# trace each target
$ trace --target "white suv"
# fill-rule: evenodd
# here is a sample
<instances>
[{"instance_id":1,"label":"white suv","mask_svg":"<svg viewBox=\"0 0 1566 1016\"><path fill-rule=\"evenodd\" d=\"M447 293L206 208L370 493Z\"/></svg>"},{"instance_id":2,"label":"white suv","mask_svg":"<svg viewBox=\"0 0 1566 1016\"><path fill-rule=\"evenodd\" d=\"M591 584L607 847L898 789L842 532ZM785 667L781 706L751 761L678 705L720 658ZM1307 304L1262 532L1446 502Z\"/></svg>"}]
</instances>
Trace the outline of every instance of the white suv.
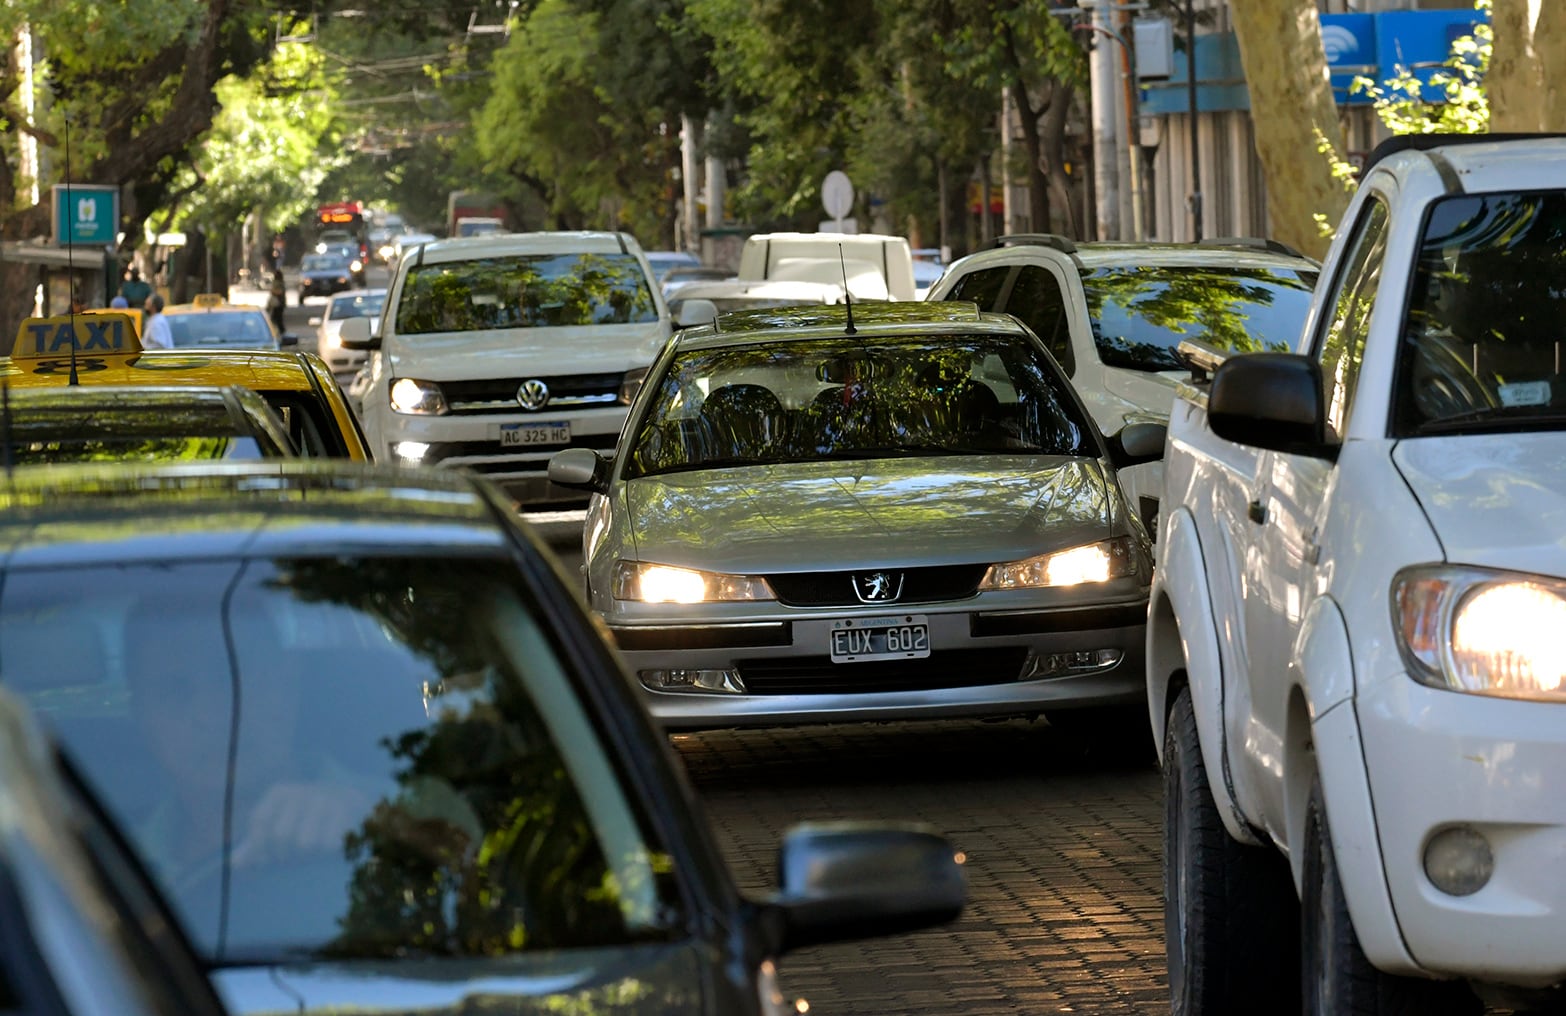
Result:
<instances>
[{"instance_id":1,"label":"white suv","mask_svg":"<svg viewBox=\"0 0 1566 1016\"><path fill-rule=\"evenodd\" d=\"M1183 339L1199 339L1228 350L1286 350L1294 347L1309 310L1318 264L1277 242L1247 238L1225 238L1197 243L1080 243L1048 233L1002 236L996 246L955 261L930 290L926 299L973 301L983 310L1011 313L1045 342L1104 433L1114 433L1130 422L1167 422L1177 381L1186 375L1174 351ZM1150 462L1120 471L1128 502L1152 531L1163 483L1162 463Z\"/></svg>"},{"instance_id":2,"label":"white suv","mask_svg":"<svg viewBox=\"0 0 1566 1016\"><path fill-rule=\"evenodd\" d=\"M607 232L544 232L497 235L433 242L409 250L398 263L376 334L364 318L344 323L343 346L376 349L360 412L376 456L383 461L467 468L486 475L523 504L578 500L580 494L550 484L545 473L549 456L567 446L612 450L637 384L672 332L668 311L642 251L630 236Z\"/></svg>"}]
</instances>

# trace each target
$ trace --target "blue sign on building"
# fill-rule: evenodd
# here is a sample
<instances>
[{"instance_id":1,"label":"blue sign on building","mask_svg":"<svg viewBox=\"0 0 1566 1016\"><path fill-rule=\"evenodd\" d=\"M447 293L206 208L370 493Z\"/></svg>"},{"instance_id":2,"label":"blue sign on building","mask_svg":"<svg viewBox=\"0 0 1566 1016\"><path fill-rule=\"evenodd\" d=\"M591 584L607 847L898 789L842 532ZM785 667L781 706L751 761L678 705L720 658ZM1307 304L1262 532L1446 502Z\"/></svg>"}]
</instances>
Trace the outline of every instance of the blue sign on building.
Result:
<instances>
[{"instance_id":1,"label":"blue sign on building","mask_svg":"<svg viewBox=\"0 0 1566 1016\"><path fill-rule=\"evenodd\" d=\"M114 245L117 241L119 218L118 206L119 188L114 186L78 184L60 184L53 187L53 216L55 241L59 245L91 245L100 247Z\"/></svg>"},{"instance_id":2,"label":"blue sign on building","mask_svg":"<svg viewBox=\"0 0 1566 1016\"><path fill-rule=\"evenodd\" d=\"M1338 104L1363 104L1371 101L1367 96L1351 91L1353 79L1360 76L1378 78L1377 21L1376 14L1358 14L1321 15L1321 34L1335 99Z\"/></svg>"}]
</instances>

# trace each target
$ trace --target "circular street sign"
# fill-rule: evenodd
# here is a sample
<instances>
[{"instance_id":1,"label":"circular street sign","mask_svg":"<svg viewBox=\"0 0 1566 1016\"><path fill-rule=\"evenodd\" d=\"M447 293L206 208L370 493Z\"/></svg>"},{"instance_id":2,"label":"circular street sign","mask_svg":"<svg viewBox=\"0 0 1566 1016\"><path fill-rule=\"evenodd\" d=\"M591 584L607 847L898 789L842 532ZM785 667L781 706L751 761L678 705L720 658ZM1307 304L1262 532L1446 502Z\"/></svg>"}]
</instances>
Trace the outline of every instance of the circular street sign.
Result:
<instances>
[{"instance_id":1,"label":"circular street sign","mask_svg":"<svg viewBox=\"0 0 1566 1016\"><path fill-rule=\"evenodd\" d=\"M854 189L849 177L843 171L835 170L828 173L824 179L821 187L823 206L828 215L834 219L845 219L852 208Z\"/></svg>"}]
</instances>

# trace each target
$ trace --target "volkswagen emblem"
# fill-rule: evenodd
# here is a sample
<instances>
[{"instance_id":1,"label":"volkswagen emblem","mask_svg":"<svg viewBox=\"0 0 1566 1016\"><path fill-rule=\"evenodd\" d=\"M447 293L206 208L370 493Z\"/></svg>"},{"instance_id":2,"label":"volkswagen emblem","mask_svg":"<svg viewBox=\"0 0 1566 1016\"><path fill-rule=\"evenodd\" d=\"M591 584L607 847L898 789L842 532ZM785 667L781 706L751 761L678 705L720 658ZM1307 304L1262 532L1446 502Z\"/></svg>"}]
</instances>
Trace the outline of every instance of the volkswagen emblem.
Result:
<instances>
[{"instance_id":1,"label":"volkswagen emblem","mask_svg":"<svg viewBox=\"0 0 1566 1016\"><path fill-rule=\"evenodd\" d=\"M523 409L531 411L542 409L548 402L550 396L549 387L540 379L531 379L524 382L519 388L516 395L516 400Z\"/></svg>"},{"instance_id":2,"label":"volkswagen emblem","mask_svg":"<svg viewBox=\"0 0 1566 1016\"><path fill-rule=\"evenodd\" d=\"M903 581L903 572L875 571L864 573L856 573L852 575L854 590L860 601L867 603L882 603L893 602L900 598Z\"/></svg>"}]
</instances>

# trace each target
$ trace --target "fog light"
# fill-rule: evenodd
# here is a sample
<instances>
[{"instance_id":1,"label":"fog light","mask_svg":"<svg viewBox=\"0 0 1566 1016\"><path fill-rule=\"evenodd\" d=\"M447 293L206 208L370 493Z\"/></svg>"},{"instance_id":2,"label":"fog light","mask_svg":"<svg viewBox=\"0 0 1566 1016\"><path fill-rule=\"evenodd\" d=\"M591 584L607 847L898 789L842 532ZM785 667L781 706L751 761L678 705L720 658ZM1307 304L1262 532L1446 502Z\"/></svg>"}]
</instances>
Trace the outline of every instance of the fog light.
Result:
<instances>
[{"instance_id":1,"label":"fog light","mask_svg":"<svg viewBox=\"0 0 1566 1016\"><path fill-rule=\"evenodd\" d=\"M1423 861L1426 875L1435 887L1448 895L1465 896L1477 892L1487 884L1493 874L1494 860L1490 845L1482 834L1469 826L1447 828L1433 836L1426 845Z\"/></svg>"},{"instance_id":2,"label":"fog light","mask_svg":"<svg viewBox=\"0 0 1566 1016\"><path fill-rule=\"evenodd\" d=\"M671 669L667 670L644 670L639 672L639 678L644 686L651 690L670 692L723 692L741 694L745 692L745 688L736 671L719 669Z\"/></svg>"},{"instance_id":3,"label":"fog light","mask_svg":"<svg viewBox=\"0 0 1566 1016\"><path fill-rule=\"evenodd\" d=\"M391 448L393 455L404 462L410 464L420 464L431 446L428 442L413 441L392 442Z\"/></svg>"},{"instance_id":4,"label":"fog light","mask_svg":"<svg viewBox=\"0 0 1566 1016\"><path fill-rule=\"evenodd\" d=\"M1110 669L1118 665L1123 658L1123 651L1111 648L1094 650L1083 650L1059 653L1035 654L1030 657L1019 679L1023 680L1088 674Z\"/></svg>"}]
</instances>

